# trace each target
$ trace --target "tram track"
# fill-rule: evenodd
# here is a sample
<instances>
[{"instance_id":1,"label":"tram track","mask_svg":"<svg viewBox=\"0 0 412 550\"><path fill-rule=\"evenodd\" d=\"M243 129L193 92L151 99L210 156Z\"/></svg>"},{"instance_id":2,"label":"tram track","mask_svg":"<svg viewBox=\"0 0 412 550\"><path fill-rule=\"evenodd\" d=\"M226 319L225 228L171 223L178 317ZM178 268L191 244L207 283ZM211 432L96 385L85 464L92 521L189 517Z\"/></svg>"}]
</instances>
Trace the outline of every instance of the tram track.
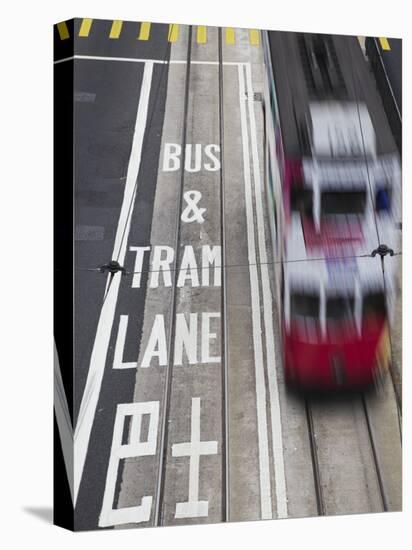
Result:
<instances>
[{"instance_id":1,"label":"tram track","mask_svg":"<svg viewBox=\"0 0 412 550\"><path fill-rule=\"evenodd\" d=\"M366 423L369 439L371 451L373 457L373 461L375 466L376 474L377 481L382 502L382 507L385 512L389 510L388 499L385 490L383 478L380 466L377 446L376 446L369 414L366 401L364 394L361 394L360 398L362 407L364 412Z\"/></svg>"},{"instance_id":2,"label":"tram track","mask_svg":"<svg viewBox=\"0 0 412 550\"><path fill-rule=\"evenodd\" d=\"M313 475L315 491L317 511L319 516L325 515L325 510L321 480L316 437L313 420L312 411L310 405L309 397L305 397L305 410L308 429L309 440L312 463Z\"/></svg>"},{"instance_id":3,"label":"tram track","mask_svg":"<svg viewBox=\"0 0 412 550\"><path fill-rule=\"evenodd\" d=\"M173 276L168 339L168 358L165 376L165 385L160 437L159 470L156 491L156 502L154 518L154 525L159 526L165 524L167 518L165 514L166 472L170 444L169 427L171 420L171 401L173 381L175 345L176 337L176 318L178 307L178 284L179 271L178 266L179 254L182 244L182 223L181 219L183 208L185 180L186 147L188 141L189 117L189 109L191 89L191 71L193 52L193 34L192 27L188 26L188 40L185 64L186 64L182 127L183 127L181 145L182 155L177 207L174 248L176 252L171 270ZM221 295L220 299L221 333L221 348L222 420L221 428L222 432L221 454L222 468L221 521L229 521L229 471L228 448L228 371L226 345L227 339L226 308L226 284L225 271L222 267L226 264L225 203L225 194L223 164L223 160L220 164L219 183L221 260ZM218 93L219 141L221 160L223 157L224 126L223 107L223 45L222 30L218 30Z\"/></svg>"},{"instance_id":4,"label":"tram track","mask_svg":"<svg viewBox=\"0 0 412 550\"><path fill-rule=\"evenodd\" d=\"M339 513L338 510L329 509L325 499L325 490L329 495L332 489L326 480L331 478L331 472L336 464L326 463L322 464L322 454L320 450L323 445L333 446L334 435L329 443L320 437L321 429L316 424L320 422L320 416L316 421L313 409L314 403L314 397L308 394L303 397L312 464L313 480L317 514L321 516ZM373 468L377 491L374 506L382 511L391 511L391 499L387 492L385 484L385 472L381 465L382 459L380 455L379 444L372 419L373 411L369 411L366 393L362 392L357 395L345 397L346 404L353 398L353 406L365 420L361 423L364 427L363 440L360 435L360 441L369 457L369 465ZM335 478L333 491L344 490L343 483L351 483L342 477L338 482Z\"/></svg>"},{"instance_id":5,"label":"tram track","mask_svg":"<svg viewBox=\"0 0 412 550\"><path fill-rule=\"evenodd\" d=\"M166 369L165 393L164 397L160 441L159 466L159 471L156 494L156 504L154 520L154 526L162 525L162 508L165 486L165 473L169 440L168 435L168 427L173 371L174 342L176 326L175 322L176 312L176 296L178 273L178 256L177 251L179 250L181 226L180 219L183 202L184 172L186 149L187 126L189 97L191 62L192 34L192 26L188 26L188 40L186 65L183 118L182 151L182 168L180 177L180 181L178 201L179 206L177 212L175 234L176 236L174 246L176 253L174 258L173 273L174 280L172 285L171 310L171 320L169 328L169 351Z\"/></svg>"},{"instance_id":6,"label":"tram track","mask_svg":"<svg viewBox=\"0 0 412 550\"><path fill-rule=\"evenodd\" d=\"M222 28L218 28L218 33L219 101L219 139L221 160L220 167L220 188L221 248L221 286L221 349L222 371L222 456L223 467L222 470L223 475L222 506L222 521L230 521L230 515L229 472L229 439L228 386L228 356L226 343L228 342L227 331L226 313L227 295L226 260L226 240L224 166L224 126L223 75Z\"/></svg>"}]
</instances>

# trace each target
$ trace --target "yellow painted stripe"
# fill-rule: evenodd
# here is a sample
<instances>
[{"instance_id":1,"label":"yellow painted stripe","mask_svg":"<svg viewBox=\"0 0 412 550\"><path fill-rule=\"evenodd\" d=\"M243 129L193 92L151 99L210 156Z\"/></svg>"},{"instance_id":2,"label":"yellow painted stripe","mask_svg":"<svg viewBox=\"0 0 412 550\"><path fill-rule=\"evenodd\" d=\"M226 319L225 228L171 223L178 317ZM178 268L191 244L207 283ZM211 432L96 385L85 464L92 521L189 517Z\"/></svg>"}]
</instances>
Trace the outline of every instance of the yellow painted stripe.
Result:
<instances>
[{"instance_id":1,"label":"yellow painted stripe","mask_svg":"<svg viewBox=\"0 0 412 550\"><path fill-rule=\"evenodd\" d=\"M250 41L251 45L259 45L259 39L260 41L259 35L259 31L254 29L251 29L249 33L250 35Z\"/></svg>"},{"instance_id":2,"label":"yellow painted stripe","mask_svg":"<svg viewBox=\"0 0 412 550\"><path fill-rule=\"evenodd\" d=\"M197 43L202 44L206 43L207 41L207 31L206 26L198 26L197 29Z\"/></svg>"},{"instance_id":3,"label":"yellow painted stripe","mask_svg":"<svg viewBox=\"0 0 412 550\"><path fill-rule=\"evenodd\" d=\"M169 24L169 29L168 38L169 42L175 42L178 40L179 32L179 25L177 24Z\"/></svg>"},{"instance_id":4,"label":"yellow painted stripe","mask_svg":"<svg viewBox=\"0 0 412 550\"><path fill-rule=\"evenodd\" d=\"M112 25L110 33L109 38L114 39L118 39L120 35L122 27L123 22L119 20L114 20L112 24Z\"/></svg>"},{"instance_id":5,"label":"yellow painted stripe","mask_svg":"<svg viewBox=\"0 0 412 550\"><path fill-rule=\"evenodd\" d=\"M381 46L383 50L391 50L388 39L384 37L380 37L379 39Z\"/></svg>"},{"instance_id":6,"label":"yellow painted stripe","mask_svg":"<svg viewBox=\"0 0 412 550\"><path fill-rule=\"evenodd\" d=\"M235 33L234 28L226 28L226 43L229 44L235 44Z\"/></svg>"},{"instance_id":7,"label":"yellow painted stripe","mask_svg":"<svg viewBox=\"0 0 412 550\"><path fill-rule=\"evenodd\" d=\"M88 37L89 35L93 19L89 19L85 18L86 19L83 19L79 32L79 37Z\"/></svg>"},{"instance_id":8,"label":"yellow painted stripe","mask_svg":"<svg viewBox=\"0 0 412 550\"><path fill-rule=\"evenodd\" d=\"M147 41L149 39L150 35L150 33L151 23L146 22L142 22L140 26L140 31L139 33L138 40L143 40Z\"/></svg>"},{"instance_id":9,"label":"yellow painted stripe","mask_svg":"<svg viewBox=\"0 0 412 550\"><path fill-rule=\"evenodd\" d=\"M68 28L66 22L61 22L57 24L57 28L59 33L60 39L63 40L70 38L70 36Z\"/></svg>"}]
</instances>

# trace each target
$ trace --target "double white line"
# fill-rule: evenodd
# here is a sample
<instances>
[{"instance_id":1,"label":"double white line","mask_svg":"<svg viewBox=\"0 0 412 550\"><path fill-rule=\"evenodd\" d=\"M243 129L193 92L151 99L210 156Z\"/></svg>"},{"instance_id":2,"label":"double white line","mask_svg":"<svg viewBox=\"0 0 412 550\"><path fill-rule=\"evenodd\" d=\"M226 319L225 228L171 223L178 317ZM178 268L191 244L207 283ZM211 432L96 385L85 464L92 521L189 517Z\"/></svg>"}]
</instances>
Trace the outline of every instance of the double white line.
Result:
<instances>
[{"instance_id":1,"label":"double white line","mask_svg":"<svg viewBox=\"0 0 412 550\"><path fill-rule=\"evenodd\" d=\"M250 62L238 66L239 88L239 98L241 122L247 225L248 254L251 291L252 315L255 371L258 433L261 510L262 519L272 519L272 499L270 469L268 426L266 403L265 369L263 352L261 310L261 302L257 264L256 239L254 221L250 161L250 153L246 106L249 114L251 151L255 200L256 206L257 236L260 265L263 307L263 318L266 340L266 366L269 390L272 444L275 478L276 504L277 517L281 518L288 517L283 449L280 405L276 371L272 300L266 249L261 176L259 162L251 69Z\"/></svg>"}]
</instances>

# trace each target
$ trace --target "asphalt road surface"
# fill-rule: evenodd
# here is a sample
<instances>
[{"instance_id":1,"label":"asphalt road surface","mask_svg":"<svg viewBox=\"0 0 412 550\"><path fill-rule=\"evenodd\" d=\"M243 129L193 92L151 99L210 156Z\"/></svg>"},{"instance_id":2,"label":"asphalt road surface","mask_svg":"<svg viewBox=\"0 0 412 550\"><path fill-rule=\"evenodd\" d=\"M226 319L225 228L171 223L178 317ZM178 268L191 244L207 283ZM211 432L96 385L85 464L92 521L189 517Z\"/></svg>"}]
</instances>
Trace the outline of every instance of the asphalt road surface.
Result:
<instances>
[{"instance_id":1,"label":"asphalt road surface","mask_svg":"<svg viewBox=\"0 0 412 550\"><path fill-rule=\"evenodd\" d=\"M386 42L379 42L381 56L396 100L400 113L402 113L402 39L389 38Z\"/></svg>"},{"instance_id":2,"label":"asphalt road surface","mask_svg":"<svg viewBox=\"0 0 412 550\"><path fill-rule=\"evenodd\" d=\"M379 393L307 400L286 390L283 378L272 251L266 198L263 117L264 69L260 34L256 31L79 19L56 30L56 75L74 69L75 195L75 282L74 475L75 528L80 530L263 519L401 510L401 455L399 413L393 388L389 378ZM111 276L98 270L111 259L117 259L128 273ZM74 53L65 48L65 35L75 34Z\"/></svg>"}]
</instances>

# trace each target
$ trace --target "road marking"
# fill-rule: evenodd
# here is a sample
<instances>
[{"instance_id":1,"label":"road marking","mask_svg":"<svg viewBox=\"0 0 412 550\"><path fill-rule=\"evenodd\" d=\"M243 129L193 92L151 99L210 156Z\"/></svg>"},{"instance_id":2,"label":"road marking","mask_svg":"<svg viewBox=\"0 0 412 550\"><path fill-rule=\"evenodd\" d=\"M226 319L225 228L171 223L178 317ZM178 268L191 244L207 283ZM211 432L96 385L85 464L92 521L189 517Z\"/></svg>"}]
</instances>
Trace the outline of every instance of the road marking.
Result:
<instances>
[{"instance_id":1,"label":"road marking","mask_svg":"<svg viewBox=\"0 0 412 550\"><path fill-rule=\"evenodd\" d=\"M151 23L147 22L142 22L140 26L140 30L138 38L138 40L142 40L147 41L150 37L150 35Z\"/></svg>"},{"instance_id":2,"label":"road marking","mask_svg":"<svg viewBox=\"0 0 412 550\"><path fill-rule=\"evenodd\" d=\"M259 45L260 41L260 38L259 31L254 29L251 29L249 32L250 41L251 45Z\"/></svg>"},{"instance_id":3,"label":"road marking","mask_svg":"<svg viewBox=\"0 0 412 550\"><path fill-rule=\"evenodd\" d=\"M199 501L200 455L216 455L218 451L218 441L201 441L200 434L200 397L192 398L191 423L191 434L190 441L185 443L172 444L172 457L189 457L189 482L188 501L176 503L175 518L208 517L208 501Z\"/></svg>"},{"instance_id":4,"label":"road marking","mask_svg":"<svg viewBox=\"0 0 412 550\"><path fill-rule=\"evenodd\" d=\"M120 20L114 20L112 24L109 36L110 39L118 39L120 35L122 28L123 22Z\"/></svg>"},{"instance_id":5,"label":"road marking","mask_svg":"<svg viewBox=\"0 0 412 550\"><path fill-rule=\"evenodd\" d=\"M201 192L194 190L184 192L183 198L186 202L186 207L181 215L181 220L185 223L189 223L196 222L201 224L205 221L203 215L207 208L199 208L197 205L202 198Z\"/></svg>"},{"instance_id":6,"label":"road marking","mask_svg":"<svg viewBox=\"0 0 412 550\"><path fill-rule=\"evenodd\" d=\"M235 44L235 32L234 28L226 28L226 34L225 32L226 40L226 44L231 45Z\"/></svg>"},{"instance_id":7,"label":"road marking","mask_svg":"<svg viewBox=\"0 0 412 550\"><path fill-rule=\"evenodd\" d=\"M273 322L272 298L270 287L269 271L266 246L262 196L264 191L262 187L257 140L256 122L254 108L251 66L249 63L246 67L247 83L247 99L251 129L253 176L255 187L255 194L259 250L261 268L266 346L267 369L269 386L273 452L277 508L277 516L284 519L288 514L283 449L282 426L278 384L277 380Z\"/></svg>"},{"instance_id":8,"label":"road marking","mask_svg":"<svg viewBox=\"0 0 412 550\"><path fill-rule=\"evenodd\" d=\"M79 32L79 37L88 37L89 35L93 20L94 19L88 19L86 18L82 20L82 23Z\"/></svg>"},{"instance_id":9,"label":"road marking","mask_svg":"<svg viewBox=\"0 0 412 550\"><path fill-rule=\"evenodd\" d=\"M154 401L136 403L118 404L117 406L110 457L107 473L102 507L99 519L99 527L104 527L134 523L146 522L150 520L153 496L149 495L143 496L140 505L120 508L113 508L113 504L120 461L130 458L135 459L139 457L152 456L156 454L158 423L159 425L159 401ZM149 416L149 424L146 442L141 440L142 424L143 416ZM125 421L128 416L131 420L127 443L122 443Z\"/></svg>"},{"instance_id":10,"label":"road marking","mask_svg":"<svg viewBox=\"0 0 412 550\"><path fill-rule=\"evenodd\" d=\"M99 396L106 362L106 358L111 335L121 277L119 272L114 277L109 291L102 307L91 356L86 384L83 395L74 436L74 504L76 504L77 497L86 458L94 418ZM143 141L146 124L153 70L153 63L148 60L145 64L136 119L132 147L129 160L124 194L112 257L117 259L122 266L124 260L131 220L131 216L128 215L130 205L134 203L137 187L136 183L140 165Z\"/></svg>"},{"instance_id":11,"label":"road marking","mask_svg":"<svg viewBox=\"0 0 412 550\"><path fill-rule=\"evenodd\" d=\"M195 64L214 65L219 65L219 61L201 61L191 60L191 64ZM185 60L170 60L169 63L172 64L185 64L188 62ZM223 62L224 65L229 63L227 63Z\"/></svg>"},{"instance_id":12,"label":"road marking","mask_svg":"<svg viewBox=\"0 0 412 550\"><path fill-rule=\"evenodd\" d=\"M72 501L73 503L73 429L67 399L61 374L61 370L59 360L57 349L54 342L54 408L59 434L60 440L66 471L67 478L70 490Z\"/></svg>"},{"instance_id":13,"label":"road marking","mask_svg":"<svg viewBox=\"0 0 412 550\"><path fill-rule=\"evenodd\" d=\"M250 157L246 116L244 66L240 64L238 68L239 88L239 102L240 106L243 159L247 228L248 256L251 291L252 317L255 376L256 380L255 386L256 390L259 458L260 494L261 513L262 519L272 519L272 505L269 460L268 435L266 403L266 394L263 359L262 338L262 331L260 313L261 306L260 301L254 228L252 195L250 167Z\"/></svg>"},{"instance_id":14,"label":"road marking","mask_svg":"<svg viewBox=\"0 0 412 550\"><path fill-rule=\"evenodd\" d=\"M61 40L65 40L70 38L70 36L68 28L66 22L61 22L57 24L57 26L58 32Z\"/></svg>"},{"instance_id":15,"label":"road marking","mask_svg":"<svg viewBox=\"0 0 412 550\"><path fill-rule=\"evenodd\" d=\"M137 368L137 360L133 362L123 362L123 356L128 326L129 315L120 315L114 355L113 364L112 369L124 369Z\"/></svg>"},{"instance_id":16,"label":"road marking","mask_svg":"<svg viewBox=\"0 0 412 550\"><path fill-rule=\"evenodd\" d=\"M384 37L380 37L379 39L381 47L383 50L387 51L391 50L390 45L388 39Z\"/></svg>"},{"instance_id":17,"label":"road marking","mask_svg":"<svg viewBox=\"0 0 412 550\"><path fill-rule=\"evenodd\" d=\"M172 43L176 42L178 40L179 34L179 25L177 24L169 24L168 41Z\"/></svg>"},{"instance_id":18,"label":"road marking","mask_svg":"<svg viewBox=\"0 0 412 550\"><path fill-rule=\"evenodd\" d=\"M197 29L197 43L202 44L206 43L207 41L207 30L206 26L198 26Z\"/></svg>"},{"instance_id":19,"label":"road marking","mask_svg":"<svg viewBox=\"0 0 412 550\"><path fill-rule=\"evenodd\" d=\"M62 63L68 61L76 59L90 60L105 61L130 62L140 63L144 63L148 62L160 64L168 64L168 61L162 60L149 59L139 58L119 57L111 56L104 56L82 55L76 54L76 55L54 61L54 64Z\"/></svg>"},{"instance_id":20,"label":"road marking","mask_svg":"<svg viewBox=\"0 0 412 550\"><path fill-rule=\"evenodd\" d=\"M154 59L134 58L126 57L104 56L83 55L77 54L76 55L54 61L54 64L58 64L76 59L90 60L107 61L127 62L142 63L150 62L154 64L186 64L187 60L162 60ZM196 65L219 65L219 61L211 61L191 60L191 64ZM246 63L237 61L231 62L227 61L222 63L225 66L242 66Z\"/></svg>"},{"instance_id":21,"label":"road marking","mask_svg":"<svg viewBox=\"0 0 412 550\"><path fill-rule=\"evenodd\" d=\"M140 25L138 40L146 41L150 39L151 22L142 22ZM110 39L118 39L121 33L123 22L120 20L113 20L109 36ZM93 19L83 18L78 37L88 37L92 26ZM168 39L169 42L177 42L179 38L179 24L169 24ZM207 26L198 26L196 36L197 43L202 44L207 43ZM57 24L61 41L70 37L66 22ZM250 29L249 31L250 45L259 45L260 41L260 35L258 30ZM235 28L226 28L225 34L226 38L226 44L231 45L235 44ZM383 50L390 50L389 41L385 38L380 38L381 43Z\"/></svg>"}]
</instances>

